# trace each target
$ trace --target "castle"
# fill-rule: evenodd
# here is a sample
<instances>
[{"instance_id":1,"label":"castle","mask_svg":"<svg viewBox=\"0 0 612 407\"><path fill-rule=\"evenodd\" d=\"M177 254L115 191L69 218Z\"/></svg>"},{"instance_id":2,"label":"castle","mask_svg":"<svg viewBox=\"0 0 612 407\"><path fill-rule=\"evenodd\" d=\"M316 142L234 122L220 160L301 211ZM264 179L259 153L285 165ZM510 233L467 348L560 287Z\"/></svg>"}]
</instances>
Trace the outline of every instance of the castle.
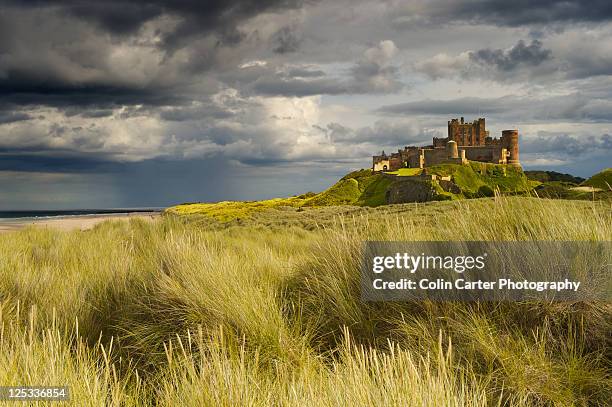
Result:
<instances>
[{"instance_id":1,"label":"castle","mask_svg":"<svg viewBox=\"0 0 612 407\"><path fill-rule=\"evenodd\" d=\"M485 128L485 118L480 118L470 123L465 122L462 116L460 120L456 119L448 120L448 138L438 138L434 137L432 145L422 147L412 146L407 146L395 153L388 155L384 153L373 156L373 171L394 171L402 167L415 168L422 168L439 164L467 164L470 160L500 164L506 164L520 167L519 157L518 130L503 130L500 138L493 138L489 136L489 132Z\"/></svg>"}]
</instances>

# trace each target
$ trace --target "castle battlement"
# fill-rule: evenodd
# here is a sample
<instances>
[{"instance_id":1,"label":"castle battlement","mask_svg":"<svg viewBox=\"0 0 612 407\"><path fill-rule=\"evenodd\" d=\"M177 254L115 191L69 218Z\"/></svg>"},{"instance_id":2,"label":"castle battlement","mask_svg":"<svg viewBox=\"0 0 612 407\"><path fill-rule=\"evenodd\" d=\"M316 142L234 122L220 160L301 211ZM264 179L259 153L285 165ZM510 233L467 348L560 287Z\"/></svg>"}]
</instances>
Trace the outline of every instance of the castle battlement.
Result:
<instances>
[{"instance_id":1,"label":"castle battlement","mask_svg":"<svg viewBox=\"0 0 612 407\"><path fill-rule=\"evenodd\" d=\"M406 146L396 153L373 156L373 171L393 171L403 167L414 168L423 168L429 166L447 163L464 164L474 161L520 166L519 157L519 135L517 130L503 130L500 138L492 138L486 129L485 118L479 118L471 122L466 122L463 117L459 119L455 118L448 121L448 134L446 138L433 138L432 145L423 147L411 146Z\"/></svg>"}]
</instances>

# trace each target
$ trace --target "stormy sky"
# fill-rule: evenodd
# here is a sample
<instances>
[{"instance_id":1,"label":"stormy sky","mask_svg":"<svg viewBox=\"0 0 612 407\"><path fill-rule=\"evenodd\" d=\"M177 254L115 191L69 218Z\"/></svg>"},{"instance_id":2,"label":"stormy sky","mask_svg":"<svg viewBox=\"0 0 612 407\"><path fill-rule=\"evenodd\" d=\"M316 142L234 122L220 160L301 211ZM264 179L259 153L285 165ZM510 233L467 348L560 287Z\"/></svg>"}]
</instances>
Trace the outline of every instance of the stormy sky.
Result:
<instances>
[{"instance_id":1,"label":"stormy sky","mask_svg":"<svg viewBox=\"0 0 612 407\"><path fill-rule=\"evenodd\" d=\"M445 136L447 119L463 116L470 120L483 115L493 136L505 129L518 128L521 135L521 160L525 169L547 169L587 176L612 164L612 5L611 1L444 0L415 1L217 0L88 1L0 0L0 209L165 206L180 202L267 198L322 190L350 170L369 167L372 153L395 150L407 144L427 144L433 136Z\"/></svg>"}]
</instances>

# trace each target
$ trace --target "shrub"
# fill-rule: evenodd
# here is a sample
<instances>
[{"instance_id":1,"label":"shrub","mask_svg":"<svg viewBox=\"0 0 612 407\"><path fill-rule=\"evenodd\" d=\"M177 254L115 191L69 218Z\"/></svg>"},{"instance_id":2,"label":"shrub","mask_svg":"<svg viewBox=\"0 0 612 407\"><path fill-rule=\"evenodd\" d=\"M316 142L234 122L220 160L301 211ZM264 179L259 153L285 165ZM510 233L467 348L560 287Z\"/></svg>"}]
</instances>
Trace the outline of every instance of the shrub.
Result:
<instances>
[{"instance_id":1,"label":"shrub","mask_svg":"<svg viewBox=\"0 0 612 407\"><path fill-rule=\"evenodd\" d=\"M494 191L490 186L486 185L483 185L479 187L478 191L478 195L482 197L490 197L494 196L495 192Z\"/></svg>"}]
</instances>

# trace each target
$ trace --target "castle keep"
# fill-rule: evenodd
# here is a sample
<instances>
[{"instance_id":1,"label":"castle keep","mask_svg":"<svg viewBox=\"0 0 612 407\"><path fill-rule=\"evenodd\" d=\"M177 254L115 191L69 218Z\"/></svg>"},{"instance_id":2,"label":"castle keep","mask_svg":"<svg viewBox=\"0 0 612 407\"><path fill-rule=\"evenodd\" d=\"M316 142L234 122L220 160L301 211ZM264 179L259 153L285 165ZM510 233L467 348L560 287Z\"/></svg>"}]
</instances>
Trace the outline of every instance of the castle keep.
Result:
<instances>
[{"instance_id":1,"label":"castle keep","mask_svg":"<svg viewBox=\"0 0 612 407\"><path fill-rule=\"evenodd\" d=\"M433 145L421 147L413 146L407 146L395 153L388 155L384 153L373 156L373 171L393 171L403 167L414 168L422 168L439 164L467 164L470 160L500 164L507 164L520 167L519 157L518 130L503 130L500 138L491 138L485 127L485 118L480 118L470 123L464 122L464 118L448 120L448 136L444 138L433 138Z\"/></svg>"}]
</instances>

